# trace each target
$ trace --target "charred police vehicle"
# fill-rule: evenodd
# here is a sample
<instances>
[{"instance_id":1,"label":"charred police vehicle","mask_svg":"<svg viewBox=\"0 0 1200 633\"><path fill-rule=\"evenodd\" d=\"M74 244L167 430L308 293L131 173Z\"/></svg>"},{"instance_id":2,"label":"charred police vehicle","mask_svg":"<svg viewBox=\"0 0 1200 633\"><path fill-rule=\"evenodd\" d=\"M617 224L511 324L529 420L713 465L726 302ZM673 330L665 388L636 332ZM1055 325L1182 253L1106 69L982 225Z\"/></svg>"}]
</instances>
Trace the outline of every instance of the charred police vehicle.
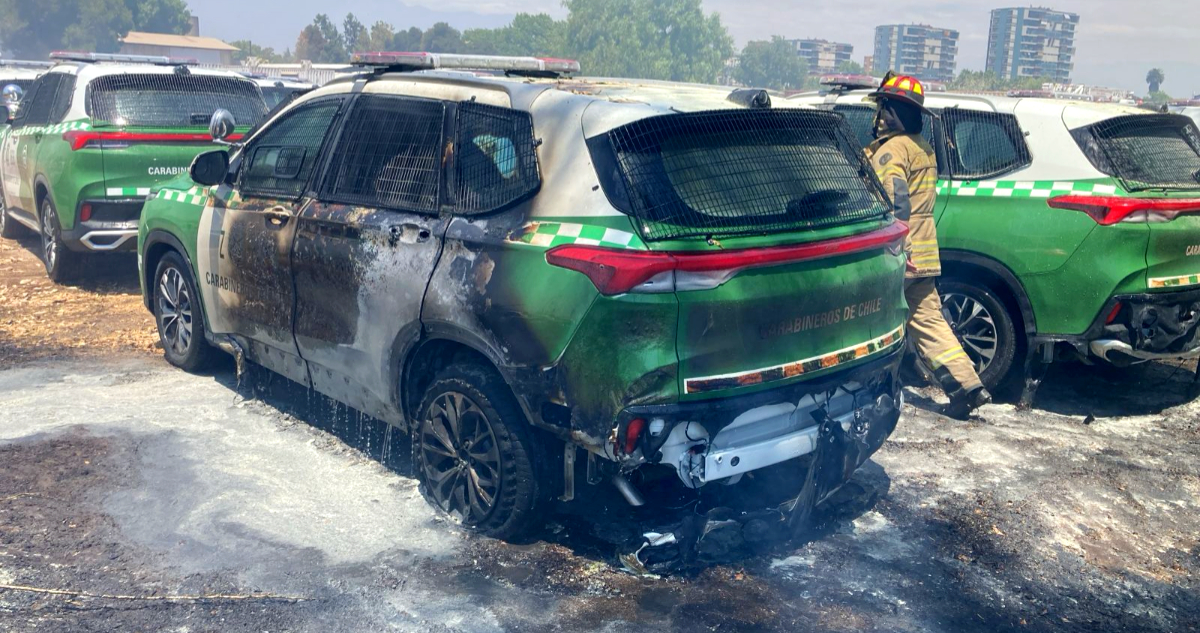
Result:
<instances>
[{"instance_id":1,"label":"charred police vehicle","mask_svg":"<svg viewBox=\"0 0 1200 633\"><path fill-rule=\"evenodd\" d=\"M413 433L415 468L428 500L483 534L512 538L531 525L544 501L575 497L577 469L592 483L612 483L634 506L644 501L637 482L664 476L685 492L788 464L801 472L787 483L812 503L836 489L884 442L898 422L901 398L897 375L906 311L902 296L906 227L892 216L889 204L842 116L810 108L773 106L765 92L668 83L572 79L577 64L564 60L392 53L359 56L374 68L307 93L280 110L233 151L200 154L186 177L158 190L141 215L139 248L144 300L156 319L167 360L188 371L200 368L218 347ZM217 136L233 124L226 112L212 121Z\"/></svg>"}]
</instances>

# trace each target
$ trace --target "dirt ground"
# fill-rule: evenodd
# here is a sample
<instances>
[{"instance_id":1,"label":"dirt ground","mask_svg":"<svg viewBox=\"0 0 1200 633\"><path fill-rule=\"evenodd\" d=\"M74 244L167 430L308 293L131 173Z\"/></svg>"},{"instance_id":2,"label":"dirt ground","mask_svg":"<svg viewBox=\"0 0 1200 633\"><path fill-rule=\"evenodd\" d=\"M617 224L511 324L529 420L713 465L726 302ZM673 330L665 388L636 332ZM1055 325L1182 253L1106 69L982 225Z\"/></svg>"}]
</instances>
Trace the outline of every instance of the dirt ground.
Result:
<instances>
[{"instance_id":1,"label":"dirt ground","mask_svg":"<svg viewBox=\"0 0 1200 633\"><path fill-rule=\"evenodd\" d=\"M554 515L537 539L510 545L466 534L427 507L407 473L409 446L375 422L284 381L256 371L238 385L231 363L201 377L173 370L154 351L153 325L140 303L133 270L61 290L49 285L28 247L0 241L0 631L309 631L326 633L380 631L1193 631L1200 630L1200 409L1191 393L1191 368L1160 364L1119 372L1063 365L1051 371L1031 413L991 404L973 422L957 423L932 413L930 394L910 389L899 430L838 499L820 510L818 533L769 553L677 578L631 576L580 522Z\"/></svg>"}]
</instances>

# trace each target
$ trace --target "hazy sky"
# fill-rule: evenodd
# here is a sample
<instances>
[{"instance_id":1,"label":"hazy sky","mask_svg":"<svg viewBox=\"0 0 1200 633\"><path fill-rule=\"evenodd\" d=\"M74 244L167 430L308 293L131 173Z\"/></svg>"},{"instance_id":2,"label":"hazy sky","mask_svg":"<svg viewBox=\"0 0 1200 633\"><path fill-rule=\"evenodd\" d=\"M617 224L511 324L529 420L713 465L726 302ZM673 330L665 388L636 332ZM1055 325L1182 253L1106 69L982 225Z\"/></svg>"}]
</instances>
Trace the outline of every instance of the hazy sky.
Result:
<instances>
[{"instance_id":1,"label":"hazy sky","mask_svg":"<svg viewBox=\"0 0 1200 633\"><path fill-rule=\"evenodd\" d=\"M1074 81L1145 91L1145 72L1154 65L1164 69L1168 77L1163 90L1178 97L1200 94L1200 2L1193 0L1050 0L1051 8L1080 13ZM996 0L960 0L954 3L940 0L829 0L825 1L702 0L706 10L719 12L739 46L750 39L764 39L776 34L790 38L815 37L854 44L856 61L871 52L876 24L916 22L960 30L959 69L983 69L990 9L999 6L1022 6L1021 2L1002 4ZM202 34L230 40L247 38L278 49L294 47L296 36L318 11L328 13L338 21L349 11L367 25L381 19L399 27L426 26L444 20L459 28L503 26L518 12L545 12L560 18L566 16L559 0L348 0L333 3L323 0L188 0L189 8L201 18Z\"/></svg>"}]
</instances>

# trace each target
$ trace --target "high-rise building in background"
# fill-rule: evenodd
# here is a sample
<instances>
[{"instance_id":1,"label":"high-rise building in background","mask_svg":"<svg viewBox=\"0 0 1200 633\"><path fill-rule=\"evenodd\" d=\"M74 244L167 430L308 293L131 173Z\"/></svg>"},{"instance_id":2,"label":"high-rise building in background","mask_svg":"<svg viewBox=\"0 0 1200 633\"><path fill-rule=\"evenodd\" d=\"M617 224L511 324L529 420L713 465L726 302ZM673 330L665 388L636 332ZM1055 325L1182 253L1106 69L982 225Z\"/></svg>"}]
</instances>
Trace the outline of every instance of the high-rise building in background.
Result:
<instances>
[{"instance_id":1,"label":"high-rise building in background","mask_svg":"<svg viewBox=\"0 0 1200 633\"><path fill-rule=\"evenodd\" d=\"M853 46L849 44L831 42L821 39L798 39L789 41L795 46L797 54L807 62L810 73L833 73L841 63L850 61L853 53Z\"/></svg>"},{"instance_id":2,"label":"high-rise building in background","mask_svg":"<svg viewBox=\"0 0 1200 633\"><path fill-rule=\"evenodd\" d=\"M1046 8L1019 7L994 9L991 13L991 22L985 69L1004 79L1043 78L1056 83L1070 83L1075 50L1075 34L1079 19L1079 14L1056 11Z\"/></svg>"},{"instance_id":3,"label":"high-rise building in background","mask_svg":"<svg viewBox=\"0 0 1200 633\"><path fill-rule=\"evenodd\" d=\"M948 82L954 79L956 66L958 31L923 25L884 25L876 27L873 63L875 74L884 74L888 69L904 75L912 75L924 81Z\"/></svg>"}]
</instances>

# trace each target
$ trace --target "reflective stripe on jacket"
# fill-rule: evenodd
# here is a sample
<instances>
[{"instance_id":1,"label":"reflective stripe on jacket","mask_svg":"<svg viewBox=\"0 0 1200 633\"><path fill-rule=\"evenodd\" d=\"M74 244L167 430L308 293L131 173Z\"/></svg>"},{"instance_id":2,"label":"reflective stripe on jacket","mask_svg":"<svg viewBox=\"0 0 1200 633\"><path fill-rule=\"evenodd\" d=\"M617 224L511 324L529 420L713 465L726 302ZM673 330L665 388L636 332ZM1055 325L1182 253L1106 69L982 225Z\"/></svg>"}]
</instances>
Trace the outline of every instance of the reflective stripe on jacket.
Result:
<instances>
[{"instance_id":1,"label":"reflective stripe on jacket","mask_svg":"<svg viewBox=\"0 0 1200 633\"><path fill-rule=\"evenodd\" d=\"M905 248L909 259L917 271L908 271L908 278L921 278L941 275L940 258L933 212L936 200L937 168L935 151L922 136L914 134L894 134L878 139L865 149L866 155L893 204L897 218L908 223L910 229Z\"/></svg>"}]
</instances>

